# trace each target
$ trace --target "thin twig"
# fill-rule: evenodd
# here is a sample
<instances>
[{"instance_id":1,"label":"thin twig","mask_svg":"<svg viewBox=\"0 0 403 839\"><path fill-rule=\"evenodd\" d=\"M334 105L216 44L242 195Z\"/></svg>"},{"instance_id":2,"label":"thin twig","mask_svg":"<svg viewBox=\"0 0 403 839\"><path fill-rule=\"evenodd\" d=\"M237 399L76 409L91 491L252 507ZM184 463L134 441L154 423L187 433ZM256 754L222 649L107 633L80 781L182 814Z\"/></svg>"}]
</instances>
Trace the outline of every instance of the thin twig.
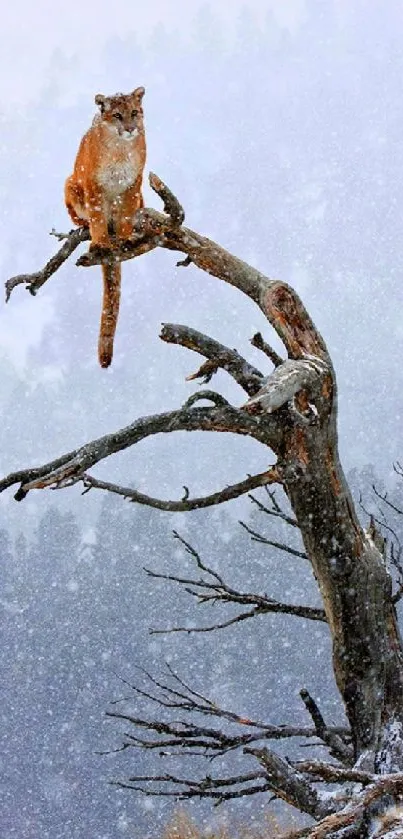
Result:
<instances>
[{"instance_id":1,"label":"thin twig","mask_svg":"<svg viewBox=\"0 0 403 839\"><path fill-rule=\"evenodd\" d=\"M275 497L275 492L266 491L272 502L273 509L266 507L259 499L252 495L249 495L250 500L257 506L259 510L271 516L280 518L286 523L295 528L299 529L299 526L295 518L293 518L288 515L282 510Z\"/></svg>"},{"instance_id":2,"label":"thin twig","mask_svg":"<svg viewBox=\"0 0 403 839\"><path fill-rule=\"evenodd\" d=\"M305 552L292 548L284 543L282 543L266 538L253 529L243 521L239 521L239 523L243 528L252 538L252 540L275 548L288 553L293 556L305 559L309 559L308 555Z\"/></svg>"},{"instance_id":3,"label":"thin twig","mask_svg":"<svg viewBox=\"0 0 403 839\"><path fill-rule=\"evenodd\" d=\"M375 484L372 484L372 489L375 495L384 503L391 509L399 515L403 515L403 510L395 505L395 504L391 502L388 496L388 492L386 490L383 494L377 489Z\"/></svg>"},{"instance_id":4,"label":"thin twig","mask_svg":"<svg viewBox=\"0 0 403 839\"><path fill-rule=\"evenodd\" d=\"M271 784L260 784L249 787L243 787L238 790L228 791L224 792L217 789L202 788L201 786L195 786L196 782L193 782L192 786L186 790L181 789L177 790L164 790L159 787L155 790L141 786L138 783L153 781L152 777L145 776L137 782L135 777L132 781L126 782L120 781L109 782L121 788L141 792L146 796L167 797L172 797L178 800L185 800L193 798L208 798L216 800L216 806L225 801L269 791L271 790ZM175 776L165 777L160 776L156 781L166 780L175 783Z\"/></svg>"}]
</instances>

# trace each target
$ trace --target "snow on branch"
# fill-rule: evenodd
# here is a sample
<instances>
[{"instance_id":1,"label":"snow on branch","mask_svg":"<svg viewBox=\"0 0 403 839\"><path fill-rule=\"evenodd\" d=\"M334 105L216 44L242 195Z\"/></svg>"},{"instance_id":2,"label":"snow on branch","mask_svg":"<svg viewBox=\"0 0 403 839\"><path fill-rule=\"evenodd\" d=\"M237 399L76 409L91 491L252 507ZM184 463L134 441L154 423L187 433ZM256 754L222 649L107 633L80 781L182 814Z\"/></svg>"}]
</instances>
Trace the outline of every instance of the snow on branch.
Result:
<instances>
[{"instance_id":1,"label":"snow on branch","mask_svg":"<svg viewBox=\"0 0 403 839\"><path fill-rule=\"evenodd\" d=\"M272 413L293 400L300 391L314 391L328 372L328 366L318 358L306 358L297 360L290 359L283 362L267 377L264 383L257 393L248 400L244 407L249 413L263 412ZM318 411L315 405L310 404L309 399L305 398L303 405L296 405L296 409L300 408L306 415L314 418L318 417Z\"/></svg>"},{"instance_id":2,"label":"snow on branch","mask_svg":"<svg viewBox=\"0 0 403 839\"><path fill-rule=\"evenodd\" d=\"M291 764L266 747L260 748L244 747L244 753L255 756L265 769L266 778L277 797L282 799L302 812L306 813L316 819L321 818L328 812L328 807L321 800L314 786L303 778L301 774L293 768Z\"/></svg>"},{"instance_id":3,"label":"snow on branch","mask_svg":"<svg viewBox=\"0 0 403 839\"><path fill-rule=\"evenodd\" d=\"M403 773L393 775L387 775L375 777L373 782L358 794L349 796L348 803L341 810L326 817L317 825L306 834L311 839L329 839L340 835L339 831L350 826L354 826L359 829L366 810L385 794L401 795L403 791ZM376 835L380 837L387 835L384 831ZM394 836L398 839L399 833L394 832ZM403 825L401 819L400 829Z\"/></svg>"}]
</instances>

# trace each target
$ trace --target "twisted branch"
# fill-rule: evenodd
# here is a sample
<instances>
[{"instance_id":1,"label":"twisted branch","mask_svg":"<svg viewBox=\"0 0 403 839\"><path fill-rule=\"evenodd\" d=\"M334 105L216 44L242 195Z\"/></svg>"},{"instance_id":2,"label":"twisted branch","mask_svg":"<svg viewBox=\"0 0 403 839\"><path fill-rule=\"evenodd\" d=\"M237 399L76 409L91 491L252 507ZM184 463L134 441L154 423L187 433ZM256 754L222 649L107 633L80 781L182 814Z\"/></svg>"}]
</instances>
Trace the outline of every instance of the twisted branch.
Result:
<instances>
[{"instance_id":1,"label":"twisted branch","mask_svg":"<svg viewBox=\"0 0 403 839\"><path fill-rule=\"evenodd\" d=\"M18 275L11 278L5 283L5 299L8 303L12 292L17 285L24 284L31 295L35 296L38 291L45 283L61 266L69 257L79 244L90 239L88 228L79 228L73 230L67 235L64 243L60 249L46 264L43 269L34 273Z\"/></svg>"},{"instance_id":2,"label":"twisted branch","mask_svg":"<svg viewBox=\"0 0 403 839\"><path fill-rule=\"evenodd\" d=\"M206 383L210 380L213 374L220 368L226 370L239 385L251 396L258 392L262 384L263 376L259 370L245 360L236 350L232 350L211 338L189 327L178 324L164 324L159 337L167 343L181 345L206 357L208 361L195 373L187 377L188 381L203 377Z\"/></svg>"},{"instance_id":3,"label":"twisted branch","mask_svg":"<svg viewBox=\"0 0 403 839\"><path fill-rule=\"evenodd\" d=\"M215 407L193 407L189 399L186 407L177 410L138 419L128 426L118 431L99 438L39 467L33 467L12 473L0 481L0 493L11 486L20 483L20 487L15 496L16 500L22 500L30 490L48 487L61 488L83 480L87 470L111 455L134 445L146 438L161 433L169 433L175 431L205 431L230 432L252 437L263 442L268 433L273 438L273 446L277 445L281 432L276 423L267 418L264 424L258 422L241 411L234 408L217 395L223 403ZM265 477L259 477L259 485L270 481L271 477L268 473L264 473ZM202 394L195 394L195 398L212 398ZM92 479L87 475L87 482Z\"/></svg>"},{"instance_id":4,"label":"twisted branch","mask_svg":"<svg viewBox=\"0 0 403 839\"><path fill-rule=\"evenodd\" d=\"M52 229L51 234L64 243L57 253L47 262L43 269L34 273L18 275L9 279L5 284L5 298L8 303L12 292L17 285L24 284L29 292L33 297L46 282L61 266L81 243L91 239L88 227L81 227L73 230L68 234L57 234ZM178 200L164 183L155 174L150 173L149 179L151 187L160 197L164 205L164 210L168 217L167 222L172 228L180 226L185 218L184 211ZM158 241L144 242L144 236L140 233L134 239L133 243L121 243L114 253L117 259L125 259L140 255L158 246ZM86 266L109 260L108 254L96 257L95 254L85 254L77 261L77 265Z\"/></svg>"}]
</instances>

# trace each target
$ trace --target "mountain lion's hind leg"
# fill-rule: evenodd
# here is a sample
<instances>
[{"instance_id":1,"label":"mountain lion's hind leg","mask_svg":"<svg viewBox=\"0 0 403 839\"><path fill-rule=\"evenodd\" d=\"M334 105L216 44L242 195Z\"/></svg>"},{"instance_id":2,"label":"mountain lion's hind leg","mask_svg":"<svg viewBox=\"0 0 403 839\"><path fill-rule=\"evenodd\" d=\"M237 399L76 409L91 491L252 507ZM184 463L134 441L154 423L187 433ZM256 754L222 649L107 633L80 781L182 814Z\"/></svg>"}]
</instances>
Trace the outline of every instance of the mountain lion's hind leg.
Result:
<instances>
[{"instance_id":1,"label":"mountain lion's hind leg","mask_svg":"<svg viewBox=\"0 0 403 839\"><path fill-rule=\"evenodd\" d=\"M65 203L70 216L74 224L81 226L88 227L89 225L88 219L85 207L83 192L82 188L75 184L74 179L71 177L67 179L65 186Z\"/></svg>"}]
</instances>

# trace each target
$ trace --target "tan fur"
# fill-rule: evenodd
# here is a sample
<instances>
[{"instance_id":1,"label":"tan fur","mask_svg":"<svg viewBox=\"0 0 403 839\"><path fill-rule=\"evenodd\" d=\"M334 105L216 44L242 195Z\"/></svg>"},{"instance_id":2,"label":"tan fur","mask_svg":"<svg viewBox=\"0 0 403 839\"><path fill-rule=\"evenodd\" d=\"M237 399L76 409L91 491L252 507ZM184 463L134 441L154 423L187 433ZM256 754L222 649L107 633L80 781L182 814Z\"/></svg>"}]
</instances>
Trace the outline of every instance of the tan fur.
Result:
<instances>
[{"instance_id":1,"label":"tan fur","mask_svg":"<svg viewBox=\"0 0 403 839\"><path fill-rule=\"evenodd\" d=\"M102 367L108 367L112 360L114 338L119 310L121 275L121 263L113 260L113 250L118 240L126 240L131 237L133 229L133 217L136 211L143 206L142 190L142 179L146 156L146 150L142 103L144 88L140 87L128 95L118 94L108 97L98 94L95 100L101 111L94 119L91 127L81 141L76 159L73 173L67 180L65 186L65 201L70 216L75 224L89 227L91 238L91 249L106 249L111 256L110 261L102 266L104 287L99 343L99 360Z\"/></svg>"}]
</instances>

